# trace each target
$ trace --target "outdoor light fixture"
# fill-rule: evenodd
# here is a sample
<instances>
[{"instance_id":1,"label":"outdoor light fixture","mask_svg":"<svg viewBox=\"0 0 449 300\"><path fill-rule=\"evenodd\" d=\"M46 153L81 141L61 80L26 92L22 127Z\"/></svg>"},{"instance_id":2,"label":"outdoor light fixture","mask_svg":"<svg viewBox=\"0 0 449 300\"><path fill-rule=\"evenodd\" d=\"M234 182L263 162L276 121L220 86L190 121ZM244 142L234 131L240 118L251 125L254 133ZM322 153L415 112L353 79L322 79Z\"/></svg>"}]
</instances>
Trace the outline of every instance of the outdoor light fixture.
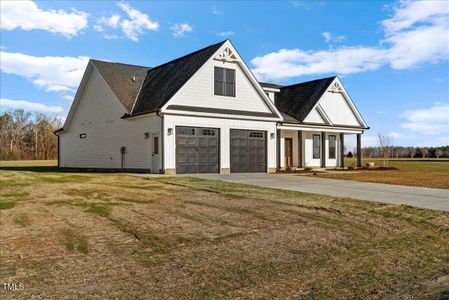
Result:
<instances>
[{"instance_id":1,"label":"outdoor light fixture","mask_svg":"<svg viewBox=\"0 0 449 300\"><path fill-rule=\"evenodd\" d=\"M273 139L275 138L275 133L270 133L270 138Z\"/></svg>"},{"instance_id":2,"label":"outdoor light fixture","mask_svg":"<svg viewBox=\"0 0 449 300\"><path fill-rule=\"evenodd\" d=\"M173 133L173 128L168 128L168 135L172 135Z\"/></svg>"},{"instance_id":3,"label":"outdoor light fixture","mask_svg":"<svg viewBox=\"0 0 449 300\"><path fill-rule=\"evenodd\" d=\"M150 133L146 132L144 134L144 139L148 139L149 138L149 134Z\"/></svg>"}]
</instances>

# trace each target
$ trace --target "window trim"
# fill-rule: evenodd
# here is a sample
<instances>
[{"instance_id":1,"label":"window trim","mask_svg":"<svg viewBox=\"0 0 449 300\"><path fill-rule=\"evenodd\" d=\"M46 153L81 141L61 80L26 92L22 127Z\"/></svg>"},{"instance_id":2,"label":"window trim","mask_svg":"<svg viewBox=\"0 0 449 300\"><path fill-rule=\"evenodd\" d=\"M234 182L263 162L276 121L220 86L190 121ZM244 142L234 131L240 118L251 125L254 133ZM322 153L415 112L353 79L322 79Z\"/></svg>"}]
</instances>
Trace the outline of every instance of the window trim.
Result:
<instances>
[{"instance_id":1,"label":"window trim","mask_svg":"<svg viewBox=\"0 0 449 300\"><path fill-rule=\"evenodd\" d=\"M232 97L236 98L236 70L232 68L227 68L216 66L214 66L214 71L213 88L213 92L215 96ZM227 73L228 71L232 71L234 76L234 82L227 82ZM216 88L216 84L218 83L222 85L223 94L221 94L217 93ZM218 70L222 71L222 76L223 80L217 80L216 77L216 71ZM228 84L232 84L233 89L232 90L232 95L227 95L227 86Z\"/></svg>"},{"instance_id":2,"label":"window trim","mask_svg":"<svg viewBox=\"0 0 449 300\"><path fill-rule=\"evenodd\" d=\"M312 139L312 158L315 159L320 159L321 157L321 135L317 134L313 134ZM315 156L315 148L318 148L318 157ZM315 142L315 137L318 137L318 144L316 147Z\"/></svg>"},{"instance_id":3,"label":"window trim","mask_svg":"<svg viewBox=\"0 0 449 300\"><path fill-rule=\"evenodd\" d=\"M337 147L337 142L336 135L328 135L328 158L331 159L336 159ZM331 142L330 144L331 136L334 140L333 152L333 156L331 156Z\"/></svg>"}]
</instances>

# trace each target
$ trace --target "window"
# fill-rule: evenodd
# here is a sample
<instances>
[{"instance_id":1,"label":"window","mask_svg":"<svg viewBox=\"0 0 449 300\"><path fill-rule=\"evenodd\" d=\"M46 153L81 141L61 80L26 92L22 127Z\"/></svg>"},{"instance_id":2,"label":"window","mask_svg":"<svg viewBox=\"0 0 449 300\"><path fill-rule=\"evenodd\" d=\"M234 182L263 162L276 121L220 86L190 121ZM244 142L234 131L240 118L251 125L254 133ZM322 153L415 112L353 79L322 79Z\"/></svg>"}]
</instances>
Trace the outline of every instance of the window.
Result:
<instances>
[{"instance_id":1,"label":"window","mask_svg":"<svg viewBox=\"0 0 449 300\"><path fill-rule=\"evenodd\" d=\"M249 138L262 139L264 138L264 136L263 132L251 131L249 134Z\"/></svg>"},{"instance_id":2,"label":"window","mask_svg":"<svg viewBox=\"0 0 449 300\"><path fill-rule=\"evenodd\" d=\"M234 69L230 69L218 67L214 67L214 94L217 95L235 97L235 71Z\"/></svg>"},{"instance_id":3,"label":"window","mask_svg":"<svg viewBox=\"0 0 449 300\"><path fill-rule=\"evenodd\" d=\"M85 139L87 137L86 133L83 133L79 135L80 139Z\"/></svg>"},{"instance_id":4,"label":"window","mask_svg":"<svg viewBox=\"0 0 449 300\"><path fill-rule=\"evenodd\" d=\"M206 136L215 136L215 130L211 129L204 129L201 131L201 135Z\"/></svg>"},{"instance_id":5,"label":"window","mask_svg":"<svg viewBox=\"0 0 449 300\"><path fill-rule=\"evenodd\" d=\"M177 134L182 135L194 136L195 134L195 128L185 127L181 127L177 129Z\"/></svg>"},{"instance_id":6,"label":"window","mask_svg":"<svg viewBox=\"0 0 449 300\"><path fill-rule=\"evenodd\" d=\"M313 159L319 159L320 157L320 135L313 135Z\"/></svg>"},{"instance_id":7,"label":"window","mask_svg":"<svg viewBox=\"0 0 449 300\"><path fill-rule=\"evenodd\" d=\"M329 138L329 158L331 159L335 159L336 157L336 136L334 135L329 135L328 140Z\"/></svg>"},{"instance_id":8,"label":"window","mask_svg":"<svg viewBox=\"0 0 449 300\"><path fill-rule=\"evenodd\" d=\"M153 139L153 154L159 154L159 138L158 136L154 136Z\"/></svg>"}]
</instances>

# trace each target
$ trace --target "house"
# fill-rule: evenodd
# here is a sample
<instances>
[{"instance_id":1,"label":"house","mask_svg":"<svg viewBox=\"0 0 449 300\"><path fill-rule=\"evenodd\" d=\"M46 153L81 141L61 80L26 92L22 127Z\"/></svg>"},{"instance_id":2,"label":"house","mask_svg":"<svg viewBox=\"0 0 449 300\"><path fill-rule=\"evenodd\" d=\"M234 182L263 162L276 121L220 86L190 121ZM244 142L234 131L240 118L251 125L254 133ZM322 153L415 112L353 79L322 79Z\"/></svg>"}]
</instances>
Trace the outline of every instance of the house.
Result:
<instances>
[{"instance_id":1,"label":"house","mask_svg":"<svg viewBox=\"0 0 449 300\"><path fill-rule=\"evenodd\" d=\"M343 165L344 135L357 134L359 154L362 134L368 127L337 76L287 86L258 82L228 39L153 68L94 60L89 62L63 127L55 132L59 140L59 167L115 168L138 169L164 174L195 173L273 172L277 169L311 167L335 167Z\"/></svg>"}]
</instances>

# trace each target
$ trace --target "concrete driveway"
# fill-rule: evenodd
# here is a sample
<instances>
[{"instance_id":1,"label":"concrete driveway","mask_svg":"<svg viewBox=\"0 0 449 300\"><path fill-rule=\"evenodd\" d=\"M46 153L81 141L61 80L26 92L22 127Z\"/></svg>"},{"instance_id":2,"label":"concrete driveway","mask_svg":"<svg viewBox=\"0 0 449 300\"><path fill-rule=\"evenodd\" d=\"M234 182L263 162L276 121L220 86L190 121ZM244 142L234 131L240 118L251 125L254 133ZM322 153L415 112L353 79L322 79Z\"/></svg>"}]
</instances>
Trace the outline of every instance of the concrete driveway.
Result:
<instances>
[{"instance_id":1,"label":"concrete driveway","mask_svg":"<svg viewBox=\"0 0 449 300\"><path fill-rule=\"evenodd\" d=\"M195 176L201 178L219 180L230 182L256 185L264 187L327 195L339 197L346 197L363 200L394 204L404 204L417 207L445 211L449 211L449 190L445 189L428 188L383 184L331 179L318 178L310 176L287 174L232 174L228 175L212 174L196 174Z\"/></svg>"}]
</instances>

